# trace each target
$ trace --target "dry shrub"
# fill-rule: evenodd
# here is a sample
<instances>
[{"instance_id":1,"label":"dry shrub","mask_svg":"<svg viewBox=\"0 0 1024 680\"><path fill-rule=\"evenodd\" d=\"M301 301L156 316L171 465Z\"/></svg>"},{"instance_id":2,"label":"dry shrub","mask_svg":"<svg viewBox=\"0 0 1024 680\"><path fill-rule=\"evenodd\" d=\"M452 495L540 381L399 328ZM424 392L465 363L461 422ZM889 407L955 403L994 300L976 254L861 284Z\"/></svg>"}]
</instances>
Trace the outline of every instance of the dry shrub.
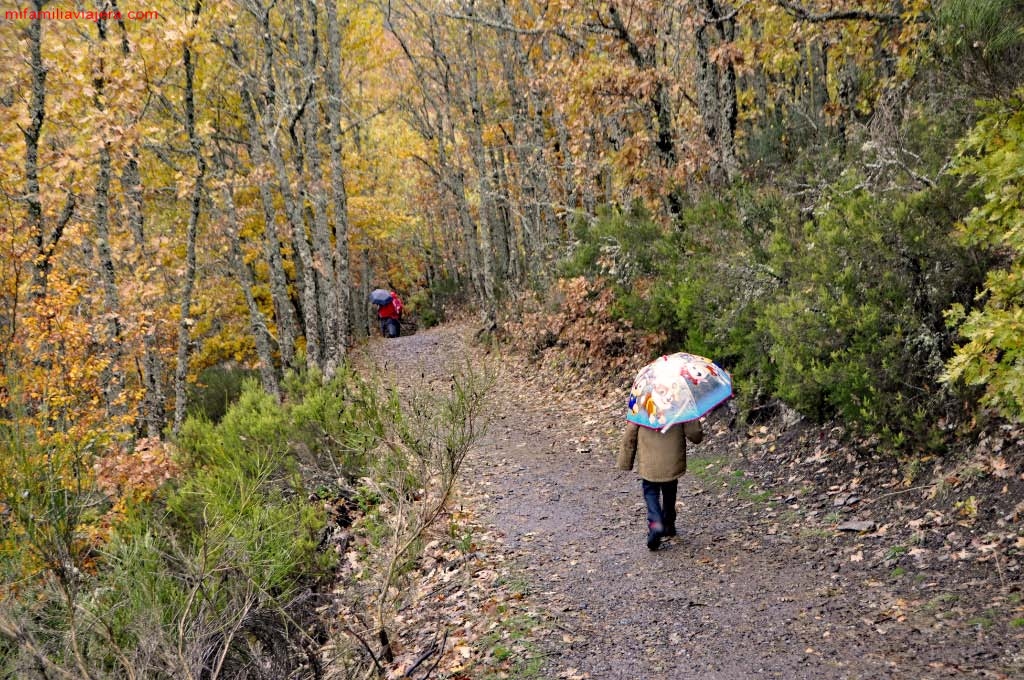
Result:
<instances>
[{"instance_id":1,"label":"dry shrub","mask_svg":"<svg viewBox=\"0 0 1024 680\"><path fill-rule=\"evenodd\" d=\"M117 504L123 503L126 499L145 500L165 482L171 480L180 473L180 468L172 458L172 445L155 438L144 438L135 442L134 451L128 451L118 448L95 462L94 469L97 486L109 497L115 500Z\"/></svg>"},{"instance_id":2,"label":"dry shrub","mask_svg":"<svg viewBox=\"0 0 1024 680\"><path fill-rule=\"evenodd\" d=\"M566 369L598 376L608 376L658 353L664 338L661 334L644 333L634 328L630 320L621 318L616 314L614 293L602 278L591 280L583 276L558 280L546 300L521 301L521 317L505 322L506 340L514 349L525 352L547 369Z\"/></svg>"}]
</instances>

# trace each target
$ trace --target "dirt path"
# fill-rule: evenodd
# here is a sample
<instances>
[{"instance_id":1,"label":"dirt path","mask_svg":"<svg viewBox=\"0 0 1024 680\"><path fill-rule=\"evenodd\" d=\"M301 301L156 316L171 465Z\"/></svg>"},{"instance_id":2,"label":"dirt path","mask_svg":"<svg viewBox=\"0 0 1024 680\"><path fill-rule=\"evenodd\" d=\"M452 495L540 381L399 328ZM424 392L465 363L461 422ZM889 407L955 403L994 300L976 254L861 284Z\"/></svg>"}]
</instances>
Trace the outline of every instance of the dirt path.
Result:
<instances>
[{"instance_id":1,"label":"dirt path","mask_svg":"<svg viewBox=\"0 0 1024 680\"><path fill-rule=\"evenodd\" d=\"M395 380L445 375L466 356L501 367L491 427L466 464L462 493L481 518L499 532L530 586L529 594L553 633L541 643L545 662L531 677L614 679L879 678L1024 677L1021 632L1000 619L1019 610L1019 597L991 616L1000 621L970 620L981 605L969 606L990 583L952 581L939 569L922 569L909 578L889 578L890 569L849 551L871 538L818 529L801 507L749 484L733 446L735 436L718 427L692 453L690 473L680 481L678 536L653 553L644 546L643 503L636 474L613 470L621 417L617 395L588 395L588 403L574 402L568 394L551 392L530 367L511 357L481 357L465 344L468 327L452 325L389 341L373 341L370 352L379 367Z\"/></svg>"}]
</instances>

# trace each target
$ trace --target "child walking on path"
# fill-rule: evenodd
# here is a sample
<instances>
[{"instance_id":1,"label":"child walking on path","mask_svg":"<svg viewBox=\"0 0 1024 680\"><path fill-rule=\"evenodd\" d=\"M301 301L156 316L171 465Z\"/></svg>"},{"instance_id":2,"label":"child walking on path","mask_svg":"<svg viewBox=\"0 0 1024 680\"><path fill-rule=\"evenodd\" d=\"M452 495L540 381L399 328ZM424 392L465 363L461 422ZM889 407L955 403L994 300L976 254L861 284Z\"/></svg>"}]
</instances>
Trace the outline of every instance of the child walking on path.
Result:
<instances>
[{"instance_id":1,"label":"child walking on path","mask_svg":"<svg viewBox=\"0 0 1024 680\"><path fill-rule=\"evenodd\" d=\"M675 536L676 502L678 479L686 472L686 456L687 440L698 445L703 439L703 428L699 421L695 420L672 426L664 432L628 422L624 432L617 461L617 469L632 470L635 464L640 477L647 510L648 531L647 546L650 550L657 550L663 537Z\"/></svg>"}]
</instances>

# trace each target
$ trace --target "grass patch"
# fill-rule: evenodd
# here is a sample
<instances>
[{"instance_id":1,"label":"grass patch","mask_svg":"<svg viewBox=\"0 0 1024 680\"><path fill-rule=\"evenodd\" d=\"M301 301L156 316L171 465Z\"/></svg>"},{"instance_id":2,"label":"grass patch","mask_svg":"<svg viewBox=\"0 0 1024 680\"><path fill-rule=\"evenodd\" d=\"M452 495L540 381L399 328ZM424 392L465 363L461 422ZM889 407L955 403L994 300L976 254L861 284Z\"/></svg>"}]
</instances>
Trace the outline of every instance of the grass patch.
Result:
<instances>
[{"instance_id":1,"label":"grass patch","mask_svg":"<svg viewBox=\"0 0 1024 680\"><path fill-rule=\"evenodd\" d=\"M709 484L718 480L725 476L723 469L727 459L723 456L688 456L687 467L688 472L702 481Z\"/></svg>"},{"instance_id":2,"label":"grass patch","mask_svg":"<svg viewBox=\"0 0 1024 680\"><path fill-rule=\"evenodd\" d=\"M515 577L505 580L500 579L497 583L498 586L506 585L511 593L523 597L527 596L532 592L532 588L528 580L524 577Z\"/></svg>"},{"instance_id":3,"label":"grass patch","mask_svg":"<svg viewBox=\"0 0 1024 680\"><path fill-rule=\"evenodd\" d=\"M960 598L958 595L950 593L944 593L932 598L921 607L922 611L929 613L933 613L946 609Z\"/></svg>"},{"instance_id":4,"label":"grass patch","mask_svg":"<svg viewBox=\"0 0 1024 680\"><path fill-rule=\"evenodd\" d=\"M889 547L887 550L884 557L885 560L896 560L906 554L910 550L905 546L899 545Z\"/></svg>"},{"instance_id":5,"label":"grass patch","mask_svg":"<svg viewBox=\"0 0 1024 680\"><path fill-rule=\"evenodd\" d=\"M728 489L734 492L739 499L761 503L767 502L771 496L771 492L764 490L756 490L756 481L748 478L743 470L729 470L727 457L721 456L714 456L702 457L692 456L688 458L687 471L699 479L704 486Z\"/></svg>"},{"instance_id":6,"label":"grass patch","mask_svg":"<svg viewBox=\"0 0 1024 680\"><path fill-rule=\"evenodd\" d=\"M982 616L977 616L972 618L967 621L967 624L972 627L977 629L984 630L991 628L993 624L993 619L989 616L986 615Z\"/></svg>"},{"instance_id":7,"label":"grass patch","mask_svg":"<svg viewBox=\"0 0 1024 680\"><path fill-rule=\"evenodd\" d=\"M545 656L534 641L537 631L544 625L537 617L530 615L518 615L501 619L497 628L479 641L481 658L491 660L497 668L477 669L481 675L472 674L472 677L478 677L482 680L493 680L510 677L529 680L539 678L544 662Z\"/></svg>"}]
</instances>

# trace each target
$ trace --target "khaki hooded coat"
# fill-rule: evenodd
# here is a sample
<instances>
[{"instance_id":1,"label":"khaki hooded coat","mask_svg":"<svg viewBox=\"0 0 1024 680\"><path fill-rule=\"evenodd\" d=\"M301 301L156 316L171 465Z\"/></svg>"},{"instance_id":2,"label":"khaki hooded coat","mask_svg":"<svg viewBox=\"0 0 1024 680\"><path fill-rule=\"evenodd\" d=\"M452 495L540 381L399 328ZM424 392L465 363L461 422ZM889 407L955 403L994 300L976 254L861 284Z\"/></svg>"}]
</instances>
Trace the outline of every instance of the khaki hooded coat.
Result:
<instances>
[{"instance_id":1,"label":"khaki hooded coat","mask_svg":"<svg viewBox=\"0 0 1024 680\"><path fill-rule=\"evenodd\" d=\"M635 464L637 472L642 479L652 482L669 482L685 474L687 440L697 445L703 438L703 429L699 421L691 421L670 428L664 433L628 422L624 431L617 460L617 468L623 470L632 470Z\"/></svg>"}]
</instances>

